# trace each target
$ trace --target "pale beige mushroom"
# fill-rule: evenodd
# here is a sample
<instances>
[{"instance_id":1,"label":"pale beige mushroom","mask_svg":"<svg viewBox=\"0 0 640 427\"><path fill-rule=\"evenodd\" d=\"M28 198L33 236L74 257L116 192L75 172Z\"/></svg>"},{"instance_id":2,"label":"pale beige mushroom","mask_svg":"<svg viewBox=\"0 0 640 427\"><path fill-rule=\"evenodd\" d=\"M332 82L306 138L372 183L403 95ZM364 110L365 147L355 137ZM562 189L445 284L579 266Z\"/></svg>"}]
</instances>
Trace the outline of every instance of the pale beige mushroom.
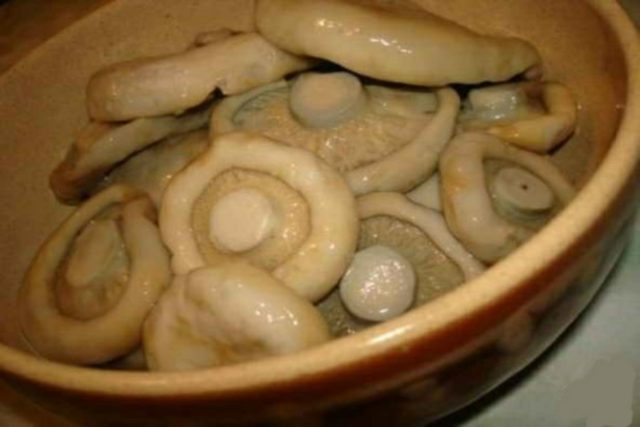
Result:
<instances>
[{"instance_id":1,"label":"pale beige mushroom","mask_svg":"<svg viewBox=\"0 0 640 427\"><path fill-rule=\"evenodd\" d=\"M144 333L144 347L148 365L151 370L178 371L201 369L253 360L296 352L318 345L330 339L327 323L314 306L265 272L245 263L232 262L223 265L195 270L184 276L178 276L170 288L161 298L145 322Z\"/></svg>"},{"instance_id":2,"label":"pale beige mushroom","mask_svg":"<svg viewBox=\"0 0 640 427\"><path fill-rule=\"evenodd\" d=\"M261 133L290 145L304 148L315 153L344 174L354 193L363 194L374 191L407 191L430 176L436 168L439 154L453 134L459 107L459 98L454 90L446 88L431 92L393 89L376 86L362 86L355 76L343 72L319 75L314 73L300 75L291 88L287 82L279 82L221 102L213 111L211 125L212 134L217 135L234 130L249 130ZM324 99L319 93L328 93Z\"/></svg>"},{"instance_id":3,"label":"pale beige mushroom","mask_svg":"<svg viewBox=\"0 0 640 427\"><path fill-rule=\"evenodd\" d=\"M94 75L90 80L87 91L87 104L90 116L98 121L119 121L137 118L179 113L205 102L217 88L225 95L237 94L277 80L290 73L309 68L315 62L282 51L255 33L246 33L209 40L204 37L203 45L178 54L133 60L108 67Z\"/></svg>"},{"instance_id":4,"label":"pale beige mushroom","mask_svg":"<svg viewBox=\"0 0 640 427\"><path fill-rule=\"evenodd\" d=\"M443 205L446 219L451 231L471 253L485 262L495 262L507 255L528 238L555 213L569 202L575 194L574 188L548 158L514 147L493 136L483 133L465 133L454 138L441 157L440 166ZM498 167L493 177L487 178L485 163L492 159L512 163L518 167ZM487 187L487 181L494 183Z\"/></svg>"},{"instance_id":5,"label":"pale beige mushroom","mask_svg":"<svg viewBox=\"0 0 640 427\"><path fill-rule=\"evenodd\" d=\"M114 167L135 153L167 137L187 132L204 127L208 124L210 113L210 106L179 116L166 116L136 119L130 122L116 124L92 122L85 127L67 153L65 158L50 175L50 185L59 200L66 203L76 203L91 193L94 188L105 176Z\"/></svg>"},{"instance_id":6,"label":"pale beige mushroom","mask_svg":"<svg viewBox=\"0 0 640 427\"><path fill-rule=\"evenodd\" d=\"M268 270L279 280L309 300L316 301L328 293L335 285L346 269L356 247L358 222L353 195L340 175L309 151L286 146L259 135L236 133L221 136L213 141L210 149L171 180L163 198L160 214L160 226L163 238L173 255L172 265L176 274L185 274L194 269L209 265L218 265L242 257L255 265Z\"/></svg>"},{"instance_id":7,"label":"pale beige mushroom","mask_svg":"<svg viewBox=\"0 0 640 427\"><path fill-rule=\"evenodd\" d=\"M387 216L416 226L452 261L460 268L465 280L470 280L484 272L484 266L471 254L463 246L450 232L443 216L436 211L413 203L404 195L397 193L373 193L359 198L357 203L359 215L362 221L376 216Z\"/></svg>"},{"instance_id":8,"label":"pale beige mushroom","mask_svg":"<svg viewBox=\"0 0 640 427\"><path fill-rule=\"evenodd\" d=\"M116 184L125 184L145 191L158 207L164 190L173 176L206 150L209 145L209 139L208 130L204 129L174 136L158 143L132 156L110 172L103 182L105 186Z\"/></svg>"},{"instance_id":9,"label":"pale beige mushroom","mask_svg":"<svg viewBox=\"0 0 640 427\"><path fill-rule=\"evenodd\" d=\"M451 234L441 214L428 208L413 203L404 195L397 193L372 193L357 199L359 214L361 218L358 249L347 275L343 278L338 292L333 292L317 306L331 325L333 334L338 336L352 334L365 328L375 322L389 319L403 313L410 308L421 305L451 290L482 273L485 268Z\"/></svg>"},{"instance_id":10,"label":"pale beige mushroom","mask_svg":"<svg viewBox=\"0 0 640 427\"><path fill-rule=\"evenodd\" d=\"M483 130L521 148L543 154L552 150L571 136L576 128L577 118L577 105L570 90L562 84L549 82L529 82L525 83L505 84L471 90L468 98L469 110L462 114L462 127L467 130Z\"/></svg>"},{"instance_id":11,"label":"pale beige mushroom","mask_svg":"<svg viewBox=\"0 0 640 427\"><path fill-rule=\"evenodd\" d=\"M428 13L415 14L397 13L388 10L336 0L258 0L256 8L256 21L259 32L267 39L284 50L297 54L310 56L329 60L361 74L387 81L428 86L442 86L454 83L472 83L504 81L516 75L527 71L540 63L540 56L532 45L520 39L479 35L452 22Z\"/></svg>"},{"instance_id":12,"label":"pale beige mushroom","mask_svg":"<svg viewBox=\"0 0 640 427\"><path fill-rule=\"evenodd\" d=\"M18 298L19 318L25 337L39 354L49 359L76 364L93 364L102 363L131 352L140 343L143 320L170 281L171 274L168 256L155 223L155 211L150 200L136 190L122 186L113 186L86 202L61 225L42 246L29 268Z\"/></svg>"}]
</instances>

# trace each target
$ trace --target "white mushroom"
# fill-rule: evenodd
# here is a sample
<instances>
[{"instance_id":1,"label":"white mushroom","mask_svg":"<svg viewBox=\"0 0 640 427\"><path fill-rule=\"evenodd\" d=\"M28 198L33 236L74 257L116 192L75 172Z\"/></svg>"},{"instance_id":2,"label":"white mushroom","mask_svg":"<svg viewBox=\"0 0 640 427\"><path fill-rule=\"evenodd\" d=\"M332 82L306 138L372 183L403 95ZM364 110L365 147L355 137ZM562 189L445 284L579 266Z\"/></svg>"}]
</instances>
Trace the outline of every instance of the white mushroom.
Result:
<instances>
[{"instance_id":1,"label":"white mushroom","mask_svg":"<svg viewBox=\"0 0 640 427\"><path fill-rule=\"evenodd\" d=\"M464 276L465 280L470 280L484 271L484 266L474 258L454 236L450 233L445 220L439 212L414 204L404 195L397 193L374 193L361 197L357 201L358 210L361 220L382 215L389 216L416 226L430 238L436 246L454 262L458 265Z\"/></svg>"},{"instance_id":2,"label":"white mushroom","mask_svg":"<svg viewBox=\"0 0 640 427\"><path fill-rule=\"evenodd\" d=\"M199 155L204 152L209 145L209 139L208 130L199 130L170 137L133 155L124 162L111 171L100 185L124 184L145 191L158 207L165 189L172 177Z\"/></svg>"},{"instance_id":3,"label":"white mushroom","mask_svg":"<svg viewBox=\"0 0 640 427\"><path fill-rule=\"evenodd\" d=\"M310 152L280 144L265 137L249 134L235 133L218 137L207 152L173 178L165 192L160 213L160 226L163 238L173 255L172 265L176 274L185 274L194 269L209 265L217 265L238 258L245 258L255 265L271 271L275 277L309 300L316 301L328 293L345 271L356 247L358 221L353 196L342 177ZM240 212L248 206L256 215Z\"/></svg>"},{"instance_id":4,"label":"white mushroom","mask_svg":"<svg viewBox=\"0 0 640 427\"><path fill-rule=\"evenodd\" d=\"M358 252L341 282L339 296L334 292L318 306L330 323L335 335L351 334L367 327L367 321L383 321L401 314L411 307L419 305L439 296L482 273L485 268L450 233L441 214L435 211L413 203L404 195L397 193L372 193L357 199L359 213L361 220Z\"/></svg>"},{"instance_id":5,"label":"white mushroom","mask_svg":"<svg viewBox=\"0 0 640 427\"><path fill-rule=\"evenodd\" d=\"M296 352L318 345L330 339L328 327L322 316L314 306L263 271L244 263L232 262L220 266L194 270L186 276L178 276L170 288L162 297L145 322L144 333L144 347L148 365L152 370L177 371L201 369Z\"/></svg>"},{"instance_id":6,"label":"white mushroom","mask_svg":"<svg viewBox=\"0 0 640 427\"><path fill-rule=\"evenodd\" d=\"M210 114L210 108L205 108L179 116L167 116L137 119L123 124L112 124L96 122L92 122L85 127L67 153L65 158L50 175L50 186L60 201L70 203L77 202L92 192L94 188L110 170L133 154L167 137L195 130L207 126Z\"/></svg>"},{"instance_id":7,"label":"white mushroom","mask_svg":"<svg viewBox=\"0 0 640 427\"><path fill-rule=\"evenodd\" d=\"M290 73L308 68L313 65L313 61L292 55L279 49L254 32L207 40L205 44L182 53L150 58L138 59L114 65L99 72L91 78L87 91L87 103L90 116L98 121L122 121L136 118L179 113L204 102L218 88L225 95L237 94L277 80Z\"/></svg>"},{"instance_id":8,"label":"white mushroom","mask_svg":"<svg viewBox=\"0 0 640 427\"><path fill-rule=\"evenodd\" d=\"M156 226L153 204L141 193L125 186L113 186L86 202L67 219L42 246L30 267L19 295L18 306L21 325L26 338L38 353L53 360L79 364L93 364L102 363L131 352L140 343L142 322L170 280L169 257L162 243Z\"/></svg>"},{"instance_id":9,"label":"white mushroom","mask_svg":"<svg viewBox=\"0 0 640 427\"><path fill-rule=\"evenodd\" d=\"M498 173L493 193L503 207L506 203L511 210L517 209L526 216L534 212L551 214L546 186L553 192L555 212L566 204L573 198L575 192L574 188L548 158L528 152L507 144L493 136L481 133L466 133L458 136L450 143L440 160L440 171L442 186L442 194L445 216L452 233L478 258L487 262L495 262L508 254L534 233L532 229L502 217L494 209L490 192L486 184L485 162L491 158L513 163L527 170L515 172ZM531 178L529 174L534 174L537 178Z\"/></svg>"},{"instance_id":10,"label":"white mushroom","mask_svg":"<svg viewBox=\"0 0 640 427\"><path fill-rule=\"evenodd\" d=\"M569 138L576 128L577 116L577 105L569 89L560 83L526 82L528 83L506 84L471 90L469 94L470 111L463 115L462 120L463 127L468 130L483 130L521 148L540 153L547 153Z\"/></svg>"},{"instance_id":11,"label":"white mushroom","mask_svg":"<svg viewBox=\"0 0 640 427\"><path fill-rule=\"evenodd\" d=\"M439 154L453 134L459 107L459 98L453 89L441 89L434 93L421 91L397 90L373 86L361 87L356 78L345 73L331 73L323 75L300 76L293 87L304 85L306 94L294 94L285 81L222 101L213 111L211 125L212 134L217 135L236 130L249 130L258 132L292 146L302 147L315 153L344 174L352 190L358 195L374 191L406 191L430 176L436 168ZM309 93L324 92L326 84L338 86L349 86L350 95L336 95L323 100ZM299 121L310 122L312 127L306 126ZM328 112L330 106L337 108L333 113Z\"/></svg>"},{"instance_id":12,"label":"white mushroom","mask_svg":"<svg viewBox=\"0 0 640 427\"><path fill-rule=\"evenodd\" d=\"M366 248L356 253L352 263L340 282L340 293L342 300L349 311L362 319L373 321L386 321L403 313L413 305L416 285L416 277L410 262L397 252L389 247L378 245Z\"/></svg>"},{"instance_id":13,"label":"white mushroom","mask_svg":"<svg viewBox=\"0 0 640 427\"><path fill-rule=\"evenodd\" d=\"M272 43L289 52L330 60L358 73L387 81L428 86L442 86L454 83L478 83L486 81L504 81L539 64L540 57L534 47L521 39L484 36L429 13L405 14L338 0L258 0L256 8L256 21L259 32Z\"/></svg>"}]
</instances>

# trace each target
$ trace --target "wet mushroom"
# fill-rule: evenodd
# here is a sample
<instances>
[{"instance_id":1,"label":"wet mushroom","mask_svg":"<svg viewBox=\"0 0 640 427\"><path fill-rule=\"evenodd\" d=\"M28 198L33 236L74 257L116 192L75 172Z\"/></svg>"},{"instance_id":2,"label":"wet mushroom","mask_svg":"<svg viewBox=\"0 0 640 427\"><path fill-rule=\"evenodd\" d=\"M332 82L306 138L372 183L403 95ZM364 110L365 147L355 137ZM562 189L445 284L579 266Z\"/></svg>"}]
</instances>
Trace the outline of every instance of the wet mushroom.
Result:
<instances>
[{"instance_id":1,"label":"wet mushroom","mask_svg":"<svg viewBox=\"0 0 640 427\"><path fill-rule=\"evenodd\" d=\"M358 221L353 195L340 175L309 151L286 146L259 135L236 133L221 136L213 141L210 149L173 178L165 192L160 212L160 226L163 239L173 254L172 265L176 274L185 274L194 269L209 265L214 266L240 258L246 259L255 265L272 272L273 276L311 301L317 301L333 288L346 269L356 247Z\"/></svg>"},{"instance_id":2,"label":"wet mushroom","mask_svg":"<svg viewBox=\"0 0 640 427\"><path fill-rule=\"evenodd\" d=\"M130 122L117 124L92 122L85 127L67 153L65 158L50 175L50 184L51 188L59 200L65 203L76 203L93 192L96 186L105 176L111 170L130 156L165 138L205 127L209 121L210 107L189 112L181 116L166 116L136 119Z\"/></svg>"},{"instance_id":3,"label":"wet mushroom","mask_svg":"<svg viewBox=\"0 0 640 427\"><path fill-rule=\"evenodd\" d=\"M533 235L535 228L518 223L519 219L540 219L547 220L574 197L575 189L548 158L514 147L493 136L483 133L465 133L454 138L440 159L440 172L442 187L442 197L445 217L451 231L472 254L486 262L493 263L507 255L523 242ZM499 168L489 189L484 163L491 159L507 162L509 166ZM508 217L509 211L516 214Z\"/></svg>"},{"instance_id":4,"label":"wet mushroom","mask_svg":"<svg viewBox=\"0 0 640 427\"><path fill-rule=\"evenodd\" d=\"M329 60L361 74L387 81L427 86L443 86L453 83L479 83L487 81L505 81L540 64L540 57L535 48L525 41L514 38L486 36L475 33L450 21L428 13L410 15L344 1L330 0L258 0L256 7L256 23L259 31L266 39L288 52Z\"/></svg>"},{"instance_id":5,"label":"wet mushroom","mask_svg":"<svg viewBox=\"0 0 640 427\"><path fill-rule=\"evenodd\" d=\"M99 364L129 353L140 344L142 324L147 314L169 282L171 275L168 256L155 223L155 211L150 200L140 192L124 186L113 186L90 199L71 215L50 237L42 246L31 265L19 294L18 307L21 326L27 340L38 353L50 359L75 364Z\"/></svg>"},{"instance_id":6,"label":"wet mushroom","mask_svg":"<svg viewBox=\"0 0 640 427\"><path fill-rule=\"evenodd\" d=\"M562 84L550 82L528 82L504 84L471 90L468 99L469 109L462 114L462 127L467 130L483 130L521 148L542 154L548 153L570 137L576 128L577 116L577 106L571 91Z\"/></svg>"},{"instance_id":7,"label":"wet mushroom","mask_svg":"<svg viewBox=\"0 0 640 427\"><path fill-rule=\"evenodd\" d=\"M400 315L410 308L424 303L481 274L485 267L477 260L451 235L441 214L431 209L415 204L404 195L397 193L372 193L357 199L359 215L361 220L358 250L352 263L341 281L338 292L334 292L320 304L319 308L328 319L336 335L351 334L366 327L372 322L384 321Z\"/></svg>"},{"instance_id":8,"label":"wet mushroom","mask_svg":"<svg viewBox=\"0 0 640 427\"><path fill-rule=\"evenodd\" d=\"M406 191L430 176L436 168L439 154L453 134L459 106L459 98L454 90L446 88L431 92L422 90L394 89L369 85L363 86L356 76L344 72L319 74L315 73L304 73L292 83L280 82L234 97L223 100L212 112L211 131L213 136L236 130L249 130L263 134L292 146L301 147L313 152L344 174L352 190L359 195L374 191Z\"/></svg>"},{"instance_id":9,"label":"wet mushroom","mask_svg":"<svg viewBox=\"0 0 640 427\"><path fill-rule=\"evenodd\" d=\"M201 369L296 352L318 345L330 339L328 326L321 314L313 305L262 270L244 263L233 262L222 265L194 270L185 276L178 276L154 308L145 323L144 332L144 347L148 365L151 370L178 371Z\"/></svg>"},{"instance_id":10,"label":"wet mushroom","mask_svg":"<svg viewBox=\"0 0 640 427\"><path fill-rule=\"evenodd\" d=\"M100 71L91 78L87 90L87 104L90 116L97 121L122 121L137 118L179 113L204 102L218 89L225 95L237 94L280 79L290 73L311 67L316 62L284 52L255 33L246 33L232 36L201 40L202 46L172 55L138 59L113 65Z\"/></svg>"}]
</instances>

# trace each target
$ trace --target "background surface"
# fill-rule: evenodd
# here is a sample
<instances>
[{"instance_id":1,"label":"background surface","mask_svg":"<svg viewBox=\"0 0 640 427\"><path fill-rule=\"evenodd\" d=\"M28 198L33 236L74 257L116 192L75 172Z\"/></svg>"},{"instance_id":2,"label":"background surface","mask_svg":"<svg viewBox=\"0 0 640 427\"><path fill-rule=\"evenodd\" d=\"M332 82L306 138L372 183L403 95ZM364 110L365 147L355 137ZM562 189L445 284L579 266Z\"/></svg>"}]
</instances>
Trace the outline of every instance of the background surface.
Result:
<instances>
[{"instance_id":1,"label":"background surface","mask_svg":"<svg viewBox=\"0 0 640 427\"><path fill-rule=\"evenodd\" d=\"M617 427L640 426L640 219L636 219L629 247L596 300L556 345L534 364L496 390L469 407L437 423L437 427L452 426L475 427L536 427L540 426L577 427ZM0 74L38 45L74 21L111 0L0 0ZM0 426L65 426L69 425L52 417L9 390L0 383ZM640 24L640 0L621 0L635 21Z\"/></svg>"}]
</instances>

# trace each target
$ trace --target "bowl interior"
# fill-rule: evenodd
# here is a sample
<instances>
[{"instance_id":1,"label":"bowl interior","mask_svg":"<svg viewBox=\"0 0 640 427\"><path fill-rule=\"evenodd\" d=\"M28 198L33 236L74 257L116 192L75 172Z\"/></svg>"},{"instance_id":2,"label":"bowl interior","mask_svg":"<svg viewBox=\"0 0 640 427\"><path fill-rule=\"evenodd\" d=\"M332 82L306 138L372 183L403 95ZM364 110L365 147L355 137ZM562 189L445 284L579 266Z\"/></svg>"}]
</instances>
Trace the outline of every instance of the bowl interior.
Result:
<instances>
[{"instance_id":1,"label":"bowl interior","mask_svg":"<svg viewBox=\"0 0 640 427\"><path fill-rule=\"evenodd\" d=\"M198 33L221 27L230 27L235 30L249 30L253 28L251 0L191 0L184 2L142 0L134 2L117 0L46 44L27 59L0 78L0 147L4 153L0 159L0 237L0 261L4 267L0 280L0 343L26 350L16 319L16 294L29 262L39 245L70 211L56 202L48 187L48 175L64 154L73 137L87 120L84 104L85 87L90 75L104 65L131 58L182 50L187 47ZM554 154L553 158L577 185L582 185L595 170L613 140L621 115L620 106L625 104L626 78L623 57L606 24L584 0L449 0L422 0L413 4L397 1L379 1L399 7L419 9L423 7L481 32L519 36L533 42L544 58L546 79L563 82L571 88L580 103L579 127L572 140Z\"/></svg>"}]
</instances>

